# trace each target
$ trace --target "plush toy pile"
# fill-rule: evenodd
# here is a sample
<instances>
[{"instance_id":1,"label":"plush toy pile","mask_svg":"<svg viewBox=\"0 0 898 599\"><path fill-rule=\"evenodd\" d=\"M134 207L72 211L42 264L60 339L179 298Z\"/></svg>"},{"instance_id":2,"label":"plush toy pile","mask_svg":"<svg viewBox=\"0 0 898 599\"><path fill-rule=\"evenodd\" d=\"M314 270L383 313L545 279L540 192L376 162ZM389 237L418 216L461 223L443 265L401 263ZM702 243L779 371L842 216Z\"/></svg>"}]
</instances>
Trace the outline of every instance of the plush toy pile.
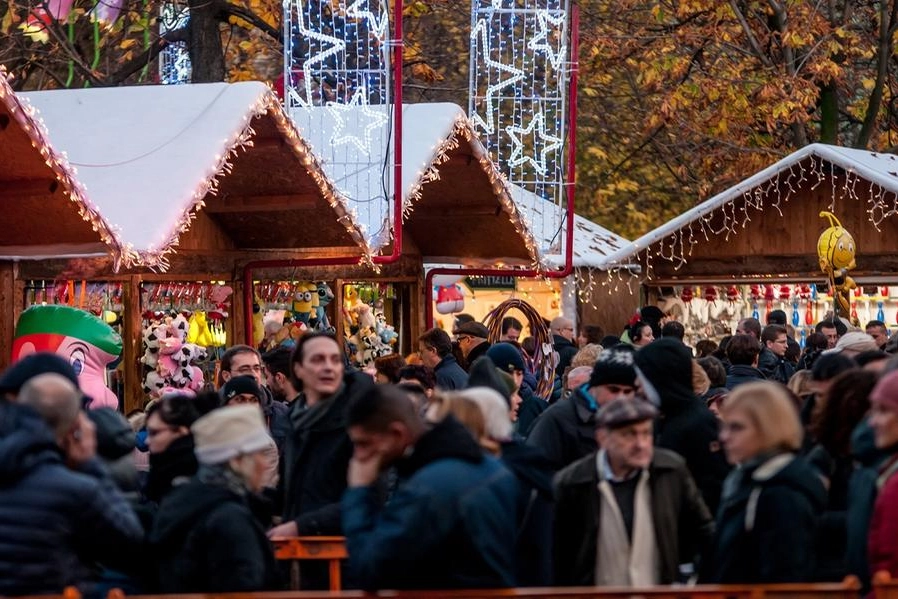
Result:
<instances>
[{"instance_id":1,"label":"plush toy pile","mask_svg":"<svg viewBox=\"0 0 898 599\"><path fill-rule=\"evenodd\" d=\"M343 316L344 324L344 334L349 344L350 353L356 365L363 366L371 364L376 358L392 354L397 341L398 335L393 326L388 324L384 312L383 300L378 297L370 298L371 303L365 303L360 297L359 291L355 286L349 285L344 288Z\"/></svg>"},{"instance_id":2,"label":"plush toy pile","mask_svg":"<svg viewBox=\"0 0 898 599\"><path fill-rule=\"evenodd\" d=\"M171 391L187 391L195 393L201 390L204 384L203 370L197 365L209 358L206 346L210 347L215 345L215 339L205 320L205 313L201 318L197 318L200 313L194 313L189 321L182 313L174 317L166 317L160 321L152 321L143 331L143 339L145 351L141 361L149 369L144 380L143 390L152 398L157 398Z\"/></svg>"}]
</instances>

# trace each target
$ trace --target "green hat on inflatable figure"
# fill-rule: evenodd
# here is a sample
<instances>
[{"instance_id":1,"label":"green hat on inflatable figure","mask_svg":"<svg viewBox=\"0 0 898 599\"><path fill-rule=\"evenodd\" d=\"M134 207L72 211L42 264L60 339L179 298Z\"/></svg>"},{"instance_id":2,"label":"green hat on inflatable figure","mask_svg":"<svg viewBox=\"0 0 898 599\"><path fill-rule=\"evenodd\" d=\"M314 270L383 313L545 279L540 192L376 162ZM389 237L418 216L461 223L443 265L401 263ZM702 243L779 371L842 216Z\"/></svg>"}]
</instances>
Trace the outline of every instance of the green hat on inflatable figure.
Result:
<instances>
[{"instance_id":1,"label":"green hat on inflatable figure","mask_svg":"<svg viewBox=\"0 0 898 599\"><path fill-rule=\"evenodd\" d=\"M64 305L43 305L30 307L21 314L17 323L13 343L12 360L15 362L35 352L51 352L60 355L71 363L77 375L81 391L93 399L89 407L93 409L105 407L118 409L118 398L106 385L105 371L107 365L115 361L121 354L123 345L120 335L106 323L88 312Z\"/></svg>"}]
</instances>

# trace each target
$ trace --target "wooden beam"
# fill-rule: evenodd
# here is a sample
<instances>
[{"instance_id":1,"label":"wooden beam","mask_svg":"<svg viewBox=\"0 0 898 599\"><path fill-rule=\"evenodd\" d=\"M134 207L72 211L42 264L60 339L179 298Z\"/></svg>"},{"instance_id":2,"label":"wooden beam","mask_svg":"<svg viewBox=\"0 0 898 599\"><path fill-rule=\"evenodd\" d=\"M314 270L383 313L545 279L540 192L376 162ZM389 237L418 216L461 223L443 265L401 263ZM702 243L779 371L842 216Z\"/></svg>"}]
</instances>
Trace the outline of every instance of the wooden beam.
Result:
<instances>
[{"instance_id":1,"label":"wooden beam","mask_svg":"<svg viewBox=\"0 0 898 599\"><path fill-rule=\"evenodd\" d=\"M143 353L142 342L142 318L140 302L141 298L140 293L141 279L140 275L132 275L123 286L123 329L122 334L124 347L123 351L122 362L124 369L124 383L125 395L123 404L125 415L133 410L143 408L144 393L142 388L143 366L139 359Z\"/></svg>"},{"instance_id":2,"label":"wooden beam","mask_svg":"<svg viewBox=\"0 0 898 599\"><path fill-rule=\"evenodd\" d=\"M0 185L0 199L13 198L17 198L29 196L40 196L51 195L57 191L59 187L59 182L54 179L23 179L19 180L3 181Z\"/></svg>"},{"instance_id":3,"label":"wooden beam","mask_svg":"<svg viewBox=\"0 0 898 599\"><path fill-rule=\"evenodd\" d=\"M210 198L204 210L209 214L222 214L256 212L272 212L319 209L327 207L326 202L321 196L309 194L298 194L294 195L268 195L246 196L229 195L218 198Z\"/></svg>"},{"instance_id":4,"label":"wooden beam","mask_svg":"<svg viewBox=\"0 0 898 599\"><path fill-rule=\"evenodd\" d=\"M12 343L17 317L19 312L16 308L16 304L21 302L23 298L17 297L15 281L15 264L11 262L1 262L0 267L0 369L5 369L11 362Z\"/></svg>"}]
</instances>

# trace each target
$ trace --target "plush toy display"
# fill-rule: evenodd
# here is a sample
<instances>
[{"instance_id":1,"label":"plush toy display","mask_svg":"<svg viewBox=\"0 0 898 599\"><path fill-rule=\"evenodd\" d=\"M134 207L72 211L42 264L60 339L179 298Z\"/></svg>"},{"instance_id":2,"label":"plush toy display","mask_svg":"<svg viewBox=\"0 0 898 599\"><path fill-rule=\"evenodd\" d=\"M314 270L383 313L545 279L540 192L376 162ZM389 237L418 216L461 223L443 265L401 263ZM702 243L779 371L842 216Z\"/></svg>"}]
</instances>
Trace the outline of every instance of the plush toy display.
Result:
<instances>
[{"instance_id":1,"label":"plush toy display","mask_svg":"<svg viewBox=\"0 0 898 599\"><path fill-rule=\"evenodd\" d=\"M464 296L461 289L457 284L444 287L437 287L436 309L439 314L450 314L460 312L464 309Z\"/></svg>"},{"instance_id":2,"label":"plush toy display","mask_svg":"<svg viewBox=\"0 0 898 599\"><path fill-rule=\"evenodd\" d=\"M334 294L331 288L324 282L317 283L318 305L316 308L315 328L320 331L331 331L332 328L329 322L325 308L334 298Z\"/></svg>"},{"instance_id":3,"label":"plush toy display","mask_svg":"<svg viewBox=\"0 0 898 599\"><path fill-rule=\"evenodd\" d=\"M317 314L318 294L316 285L312 283L302 282L296 288L292 309L295 320L308 326L313 316Z\"/></svg>"},{"instance_id":4,"label":"plush toy display","mask_svg":"<svg viewBox=\"0 0 898 599\"><path fill-rule=\"evenodd\" d=\"M204 382L203 371L196 365L209 359L207 347L213 347L212 334L206 321L206 313L196 310L189 320L181 314L173 318L167 317L161 321L153 321L146 326L143 332L145 351L142 361L150 370L145 376L143 387L145 392L152 398L161 397L165 389L200 391ZM189 341L191 339L209 342L207 346Z\"/></svg>"},{"instance_id":5,"label":"plush toy display","mask_svg":"<svg viewBox=\"0 0 898 599\"><path fill-rule=\"evenodd\" d=\"M94 409L103 407L118 408L119 402L117 397L106 385L106 366L116 360L121 354L123 346L121 337L114 329L94 315L73 307L58 305L38 305L25 310L18 319L14 335L12 357L14 362L30 354L45 351L59 354L71 363L77 374L81 391L92 398L89 408Z\"/></svg>"},{"instance_id":6,"label":"plush toy display","mask_svg":"<svg viewBox=\"0 0 898 599\"><path fill-rule=\"evenodd\" d=\"M819 237L817 246L820 268L828 277L831 291L833 291L835 314L844 318L852 318L852 324L858 326L857 319L851 314L850 297L850 291L858 286L855 282L847 273L856 267L856 245L852 236L841 224L837 217L829 212L823 211L818 215L829 220L830 225Z\"/></svg>"}]
</instances>

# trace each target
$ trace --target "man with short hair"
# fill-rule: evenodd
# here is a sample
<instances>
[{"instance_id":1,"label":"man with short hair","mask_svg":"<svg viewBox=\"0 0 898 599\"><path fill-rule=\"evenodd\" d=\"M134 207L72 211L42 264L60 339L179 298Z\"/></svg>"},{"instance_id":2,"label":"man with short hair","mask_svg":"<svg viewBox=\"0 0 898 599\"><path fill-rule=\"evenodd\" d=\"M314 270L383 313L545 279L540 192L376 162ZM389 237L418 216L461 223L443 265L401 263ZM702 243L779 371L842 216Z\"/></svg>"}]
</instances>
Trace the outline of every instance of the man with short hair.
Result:
<instances>
[{"instance_id":1,"label":"man with short hair","mask_svg":"<svg viewBox=\"0 0 898 599\"><path fill-rule=\"evenodd\" d=\"M840 337L847 332L847 327L839 319L827 319L818 323L815 328L816 332L822 333L827 338L827 349L834 349Z\"/></svg>"},{"instance_id":2,"label":"man with short hair","mask_svg":"<svg viewBox=\"0 0 898 599\"><path fill-rule=\"evenodd\" d=\"M683 324L677 321L669 321L662 326L662 338L673 338L684 342L685 334L685 328Z\"/></svg>"},{"instance_id":3,"label":"man with short hair","mask_svg":"<svg viewBox=\"0 0 898 599\"><path fill-rule=\"evenodd\" d=\"M558 353L559 359L554 375L560 379L571 363L578 350L577 346L573 343L574 335L574 331L573 320L560 316L553 319L550 324L550 331L553 337L553 350Z\"/></svg>"},{"instance_id":4,"label":"man with short hair","mask_svg":"<svg viewBox=\"0 0 898 599\"><path fill-rule=\"evenodd\" d=\"M380 386L356 397L348 409L348 427L355 448L347 476L348 488L343 497L343 525L349 557L349 572L364 590L405 589L501 588L514 586L515 525L518 484L513 475L496 459L486 455L464 427L450 415L429 428L419 417L407 395L390 386ZM373 487L380 473L395 464L399 481L395 493L382 509L378 509L378 491Z\"/></svg>"},{"instance_id":5,"label":"man with short hair","mask_svg":"<svg viewBox=\"0 0 898 599\"><path fill-rule=\"evenodd\" d=\"M527 439L527 444L541 449L557 470L596 450L595 431L595 420L602 406L618 398L632 398L635 392L636 374L632 349L615 347L603 350L593 368L584 367L590 373L588 379L575 388L567 399L561 400L548 408L536 421ZM576 368L569 375L569 380L580 368Z\"/></svg>"},{"instance_id":6,"label":"man with short hair","mask_svg":"<svg viewBox=\"0 0 898 599\"><path fill-rule=\"evenodd\" d=\"M726 353L729 365L726 388L730 391L741 384L759 380L766 380L766 376L757 368L760 354L760 345L753 335L747 334L734 335L727 346Z\"/></svg>"},{"instance_id":7,"label":"man with short hair","mask_svg":"<svg viewBox=\"0 0 898 599\"><path fill-rule=\"evenodd\" d=\"M509 316L502 319L500 341L504 341L519 342L521 333L523 329L523 325L519 320L514 317Z\"/></svg>"},{"instance_id":8,"label":"man with short hair","mask_svg":"<svg viewBox=\"0 0 898 599\"><path fill-rule=\"evenodd\" d=\"M316 332L300 337L292 356L293 373L301 383L303 390L295 401L290 404L289 414L292 430L284 451L279 489L283 502L283 523L269 532L269 537L309 535L341 535L340 499L346 487L345 475L352 453L352 444L347 432L345 414L352 397L375 386L370 375L359 372L345 373L343 348L330 333ZM326 585L326 576L303 588Z\"/></svg>"},{"instance_id":9,"label":"man with short hair","mask_svg":"<svg viewBox=\"0 0 898 599\"><path fill-rule=\"evenodd\" d=\"M767 379L779 382L786 385L796 370L794 366L784 358L788 349L788 335L786 327L774 324L764 328L761 339L764 349L759 358L758 368Z\"/></svg>"},{"instance_id":10,"label":"man with short hair","mask_svg":"<svg viewBox=\"0 0 898 599\"><path fill-rule=\"evenodd\" d=\"M888 330L886 326L882 321L876 320L872 320L866 324L865 332L873 338L877 345L878 349L883 350L889 338L888 334Z\"/></svg>"},{"instance_id":11,"label":"man with short hair","mask_svg":"<svg viewBox=\"0 0 898 599\"><path fill-rule=\"evenodd\" d=\"M607 404L598 415L596 437L600 449L573 463L558 474L556 480L555 527L556 584L571 586L647 587L677 582L680 564L694 562L695 555L689 549L703 549L710 544L714 522L682 458L673 452L653 447L653 421L658 415L656 408L644 400L618 398ZM688 538L693 545L682 543Z\"/></svg>"},{"instance_id":12,"label":"man with short hair","mask_svg":"<svg viewBox=\"0 0 898 599\"><path fill-rule=\"evenodd\" d=\"M754 318L744 318L738 322L735 334L738 335L751 335L760 343L761 334L762 330L760 322Z\"/></svg>"},{"instance_id":13,"label":"man with short hair","mask_svg":"<svg viewBox=\"0 0 898 599\"><path fill-rule=\"evenodd\" d=\"M489 332L486 326L478 322L471 322L460 325L456 330L456 338L465 360L469 368L479 358L485 355L491 345L488 340Z\"/></svg>"},{"instance_id":14,"label":"man with short hair","mask_svg":"<svg viewBox=\"0 0 898 599\"><path fill-rule=\"evenodd\" d=\"M290 360L293 349L286 347L278 347L262 355L263 369L268 387L275 400L288 404L292 403L300 394L295 385Z\"/></svg>"},{"instance_id":15,"label":"man with short hair","mask_svg":"<svg viewBox=\"0 0 898 599\"><path fill-rule=\"evenodd\" d=\"M66 586L76 586L83 592L95 591L93 572L96 563L122 566L122 556L132 556L143 538L143 529L126 499L117 489L105 468L96 457L96 439L94 423L80 410L81 393L68 377L53 373L32 376L20 389L17 404L0 401L0 518L3 540L0 544L0 595L59 595Z\"/></svg>"},{"instance_id":16,"label":"man with short hair","mask_svg":"<svg viewBox=\"0 0 898 599\"><path fill-rule=\"evenodd\" d=\"M226 350L222 356L220 364L219 383L219 387L223 386L231 377L243 375L253 375L261 385L262 379L262 365L261 354L255 349L247 345L234 345Z\"/></svg>"},{"instance_id":17,"label":"man with short hair","mask_svg":"<svg viewBox=\"0 0 898 599\"><path fill-rule=\"evenodd\" d=\"M466 388L468 376L458 363L452 353L452 342L447 333L439 328L432 328L420 336L418 340L419 354L424 365L432 369L436 380L436 386L443 390L454 390Z\"/></svg>"}]
</instances>

